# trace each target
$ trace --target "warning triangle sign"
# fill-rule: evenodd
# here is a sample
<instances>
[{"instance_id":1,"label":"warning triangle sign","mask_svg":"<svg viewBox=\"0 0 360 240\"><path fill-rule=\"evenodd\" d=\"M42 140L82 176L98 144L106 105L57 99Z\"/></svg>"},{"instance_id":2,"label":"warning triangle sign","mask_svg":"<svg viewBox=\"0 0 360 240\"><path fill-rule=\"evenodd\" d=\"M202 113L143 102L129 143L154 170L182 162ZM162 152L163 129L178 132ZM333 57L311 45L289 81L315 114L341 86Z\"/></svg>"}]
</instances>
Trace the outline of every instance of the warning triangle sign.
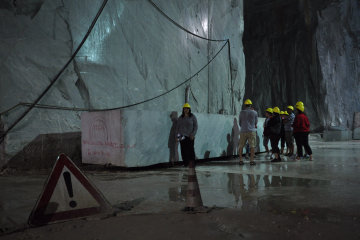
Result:
<instances>
[{"instance_id":1,"label":"warning triangle sign","mask_svg":"<svg viewBox=\"0 0 360 240\"><path fill-rule=\"evenodd\" d=\"M48 178L42 193L29 217L29 225L41 225L76 218L109 212L111 211L111 206L97 189L65 154L61 154L58 158L50 175Z\"/></svg>"}]
</instances>

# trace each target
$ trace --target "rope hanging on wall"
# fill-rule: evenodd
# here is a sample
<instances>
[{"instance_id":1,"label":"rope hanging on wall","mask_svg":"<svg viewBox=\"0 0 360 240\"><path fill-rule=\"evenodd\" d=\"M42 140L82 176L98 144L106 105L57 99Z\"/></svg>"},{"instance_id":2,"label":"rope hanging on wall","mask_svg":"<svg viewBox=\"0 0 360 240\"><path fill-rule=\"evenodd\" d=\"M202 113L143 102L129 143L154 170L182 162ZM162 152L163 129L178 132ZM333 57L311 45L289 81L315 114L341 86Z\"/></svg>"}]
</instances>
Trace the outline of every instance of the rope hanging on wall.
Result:
<instances>
[{"instance_id":1,"label":"rope hanging on wall","mask_svg":"<svg viewBox=\"0 0 360 240\"><path fill-rule=\"evenodd\" d=\"M1 113L0 112L0 116L8 113L12 110L20 106L27 106L28 108L3 134L0 138L0 144L4 141L5 136L34 108L40 108L61 110L76 111L105 111L122 109L131 107L145 103L151 101L167 94L173 91L188 82L197 75L211 63L218 55L222 51L226 45L228 45L229 53L230 55L230 43L229 39L214 39L206 38L191 32L176 22L166 14L152 1L148 0L155 9L156 9L165 17L176 26L182 30L194 36L204 40L211 41L221 42L225 41L225 43L220 49L203 67L190 77L181 83L166 92L151 98L132 104L124 106L112 108L102 109L94 109L74 108L58 106L46 105L38 104L38 103L54 84L60 76L72 61L75 57L87 39L108 1L109 0L104 0L101 6L91 24L87 32L79 45L71 57L59 72L54 78L48 86L36 100L32 103L20 103ZM231 60L229 55L230 72L231 70Z\"/></svg>"},{"instance_id":2,"label":"rope hanging on wall","mask_svg":"<svg viewBox=\"0 0 360 240\"><path fill-rule=\"evenodd\" d=\"M50 89L59 78L60 76L72 61L75 57L87 39L96 23L98 19L106 5L108 1L109 0L104 0L98 11L89 28L87 32L80 43L77 48L74 52L71 57L61 69L47 87L31 105L3 134L0 138L0 144L3 142L5 137L9 131L10 131L25 117L44 96Z\"/></svg>"},{"instance_id":3,"label":"rope hanging on wall","mask_svg":"<svg viewBox=\"0 0 360 240\"><path fill-rule=\"evenodd\" d=\"M200 38L204 40L210 41L214 41L219 42L227 41L230 39L212 39L203 37L194 33L193 33L180 25L171 18L155 4L152 0L148 0L153 7L157 10L166 18L172 23L179 28L188 33L196 37Z\"/></svg>"},{"instance_id":4,"label":"rope hanging on wall","mask_svg":"<svg viewBox=\"0 0 360 240\"><path fill-rule=\"evenodd\" d=\"M187 79L186 80L167 91L163 93L153 97L133 104L129 104L129 105L119 107L102 109L96 109L76 108L66 107L50 105L36 104L35 104L34 108L54 109L58 110L77 111L90 111L88 112L102 111L117 110L131 107L145 103L151 101L167 94L173 91L188 82L193 78L196 76L212 62L225 47L228 43L227 41L219 50L202 68L192 75ZM1 113L0 114L1 115L7 114L7 113L15 108L15 107L20 106L27 106L31 107L32 103L20 103L15 106Z\"/></svg>"}]
</instances>

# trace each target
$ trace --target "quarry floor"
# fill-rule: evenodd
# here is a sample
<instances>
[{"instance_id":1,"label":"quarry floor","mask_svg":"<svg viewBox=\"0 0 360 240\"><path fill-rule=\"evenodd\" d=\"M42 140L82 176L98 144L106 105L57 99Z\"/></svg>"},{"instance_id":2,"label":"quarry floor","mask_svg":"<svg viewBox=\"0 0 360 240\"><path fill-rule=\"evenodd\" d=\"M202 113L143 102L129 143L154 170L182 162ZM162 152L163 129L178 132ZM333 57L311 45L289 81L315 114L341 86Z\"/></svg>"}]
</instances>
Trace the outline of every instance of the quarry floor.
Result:
<instances>
[{"instance_id":1,"label":"quarry floor","mask_svg":"<svg viewBox=\"0 0 360 240\"><path fill-rule=\"evenodd\" d=\"M88 178L92 181L114 208L114 213L109 216L96 216L38 227L27 227L27 220L42 190L49 171L15 172L2 172L0 176L0 239L95 239L99 240L112 239L264 239L360 239L360 141L336 142L324 142L320 139L312 139L311 144L314 160L303 159L296 161L283 156L283 162L271 164L265 154L256 155L257 166L238 165L236 159L214 161L198 164L196 170L202 200L205 207L200 213L188 213L181 210L185 207L188 169L182 166L133 171L118 171L110 170L84 171Z\"/></svg>"}]
</instances>

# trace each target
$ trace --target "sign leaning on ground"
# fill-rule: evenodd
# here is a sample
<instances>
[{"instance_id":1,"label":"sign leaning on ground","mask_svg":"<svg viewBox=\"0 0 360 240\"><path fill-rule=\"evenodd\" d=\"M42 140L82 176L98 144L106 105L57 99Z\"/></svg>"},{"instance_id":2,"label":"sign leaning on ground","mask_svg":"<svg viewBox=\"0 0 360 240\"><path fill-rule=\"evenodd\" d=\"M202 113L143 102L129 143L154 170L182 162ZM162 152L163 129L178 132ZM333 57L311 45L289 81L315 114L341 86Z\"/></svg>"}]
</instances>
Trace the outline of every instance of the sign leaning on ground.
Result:
<instances>
[{"instance_id":1,"label":"sign leaning on ground","mask_svg":"<svg viewBox=\"0 0 360 240\"><path fill-rule=\"evenodd\" d=\"M77 218L103 213L107 213L111 211L111 206L97 189L65 154L61 154L58 158L41 194L29 218L29 224L34 226L57 222Z\"/></svg>"}]
</instances>

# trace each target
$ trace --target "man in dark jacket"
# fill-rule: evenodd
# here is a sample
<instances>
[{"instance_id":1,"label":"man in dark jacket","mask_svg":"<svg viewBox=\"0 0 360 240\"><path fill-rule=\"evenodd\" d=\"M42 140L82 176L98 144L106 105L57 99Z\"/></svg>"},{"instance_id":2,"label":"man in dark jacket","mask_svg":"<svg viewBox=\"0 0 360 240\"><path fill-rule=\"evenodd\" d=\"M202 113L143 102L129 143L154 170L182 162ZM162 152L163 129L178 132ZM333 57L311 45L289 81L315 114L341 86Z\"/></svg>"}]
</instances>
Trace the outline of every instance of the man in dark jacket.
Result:
<instances>
[{"instance_id":1,"label":"man in dark jacket","mask_svg":"<svg viewBox=\"0 0 360 240\"><path fill-rule=\"evenodd\" d=\"M278 107L274 107L273 110L273 114L272 118L268 121L268 126L270 130L270 140L273 154L275 155L275 158L270 161L272 162L279 162L281 161L280 154L280 150L278 146L281 135L280 136L281 130L281 123L280 110Z\"/></svg>"},{"instance_id":2,"label":"man in dark jacket","mask_svg":"<svg viewBox=\"0 0 360 240\"><path fill-rule=\"evenodd\" d=\"M270 155L270 151L268 147L268 143L270 139L269 138L270 134L270 130L268 126L268 122L271 118L273 113L273 109L271 108L267 108L265 114L266 119L265 119L263 127L264 128L263 135L263 144L265 148L267 155Z\"/></svg>"}]
</instances>

